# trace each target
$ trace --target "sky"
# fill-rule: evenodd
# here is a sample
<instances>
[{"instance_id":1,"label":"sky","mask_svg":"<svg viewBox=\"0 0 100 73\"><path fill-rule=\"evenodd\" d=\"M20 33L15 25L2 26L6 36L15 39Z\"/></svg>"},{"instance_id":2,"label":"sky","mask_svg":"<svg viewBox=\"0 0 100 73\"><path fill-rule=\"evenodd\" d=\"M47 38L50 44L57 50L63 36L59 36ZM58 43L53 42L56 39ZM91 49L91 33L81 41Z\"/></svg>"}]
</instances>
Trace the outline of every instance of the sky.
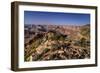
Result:
<instances>
[{"instance_id":1,"label":"sky","mask_svg":"<svg viewBox=\"0 0 100 73\"><path fill-rule=\"evenodd\" d=\"M81 25L90 24L90 14L76 13L69 13L55 12L46 12L32 11L24 11L24 24L49 24L64 25Z\"/></svg>"}]
</instances>

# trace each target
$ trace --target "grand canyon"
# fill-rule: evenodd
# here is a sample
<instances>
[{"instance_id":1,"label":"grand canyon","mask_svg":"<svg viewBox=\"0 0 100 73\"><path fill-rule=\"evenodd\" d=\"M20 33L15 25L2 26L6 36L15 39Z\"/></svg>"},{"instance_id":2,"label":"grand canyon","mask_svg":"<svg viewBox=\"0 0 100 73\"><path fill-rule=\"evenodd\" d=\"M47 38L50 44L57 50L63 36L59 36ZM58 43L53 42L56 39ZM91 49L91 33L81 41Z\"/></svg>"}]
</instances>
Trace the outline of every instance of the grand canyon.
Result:
<instances>
[{"instance_id":1,"label":"grand canyon","mask_svg":"<svg viewBox=\"0 0 100 73\"><path fill-rule=\"evenodd\" d=\"M89 59L90 57L90 24L78 25L61 25L45 24L25 24L24 27L24 49L25 47L24 52L24 61L28 62L33 61L40 61L57 60L62 60L79 59Z\"/></svg>"}]
</instances>

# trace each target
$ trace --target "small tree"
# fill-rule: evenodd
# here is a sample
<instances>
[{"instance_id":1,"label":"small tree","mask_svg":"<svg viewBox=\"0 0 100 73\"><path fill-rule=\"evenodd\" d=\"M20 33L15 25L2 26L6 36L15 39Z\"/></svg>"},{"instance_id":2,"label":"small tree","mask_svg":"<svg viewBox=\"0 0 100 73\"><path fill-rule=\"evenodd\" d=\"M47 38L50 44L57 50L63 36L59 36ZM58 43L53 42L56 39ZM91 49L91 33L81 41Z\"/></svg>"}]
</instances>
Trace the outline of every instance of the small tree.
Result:
<instances>
[{"instance_id":1,"label":"small tree","mask_svg":"<svg viewBox=\"0 0 100 73\"><path fill-rule=\"evenodd\" d=\"M80 43L82 47L86 47L86 39L85 38L81 38Z\"/></svg>"}]
</instances>

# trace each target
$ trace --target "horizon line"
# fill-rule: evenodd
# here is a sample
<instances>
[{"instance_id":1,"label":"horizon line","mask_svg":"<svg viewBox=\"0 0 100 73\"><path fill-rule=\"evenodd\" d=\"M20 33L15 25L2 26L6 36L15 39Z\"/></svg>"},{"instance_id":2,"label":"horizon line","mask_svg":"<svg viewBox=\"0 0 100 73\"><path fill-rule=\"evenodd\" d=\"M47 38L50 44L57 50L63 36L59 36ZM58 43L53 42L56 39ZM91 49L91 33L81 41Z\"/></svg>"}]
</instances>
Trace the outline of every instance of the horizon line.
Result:
<instances>
[{"instance_id":1,"label":"horizon line","mask_svg":"<svg viewBox=\"0 0 100 73\"><path fill-rule=\"evenodd\" d=\"M85 24L37 24L33 23L31 24L23 24L26 25L60 25L58 26L63 25L69 25L78 26L89 25L91 25L89 23Z\"/></svg>"}]
</instances>

